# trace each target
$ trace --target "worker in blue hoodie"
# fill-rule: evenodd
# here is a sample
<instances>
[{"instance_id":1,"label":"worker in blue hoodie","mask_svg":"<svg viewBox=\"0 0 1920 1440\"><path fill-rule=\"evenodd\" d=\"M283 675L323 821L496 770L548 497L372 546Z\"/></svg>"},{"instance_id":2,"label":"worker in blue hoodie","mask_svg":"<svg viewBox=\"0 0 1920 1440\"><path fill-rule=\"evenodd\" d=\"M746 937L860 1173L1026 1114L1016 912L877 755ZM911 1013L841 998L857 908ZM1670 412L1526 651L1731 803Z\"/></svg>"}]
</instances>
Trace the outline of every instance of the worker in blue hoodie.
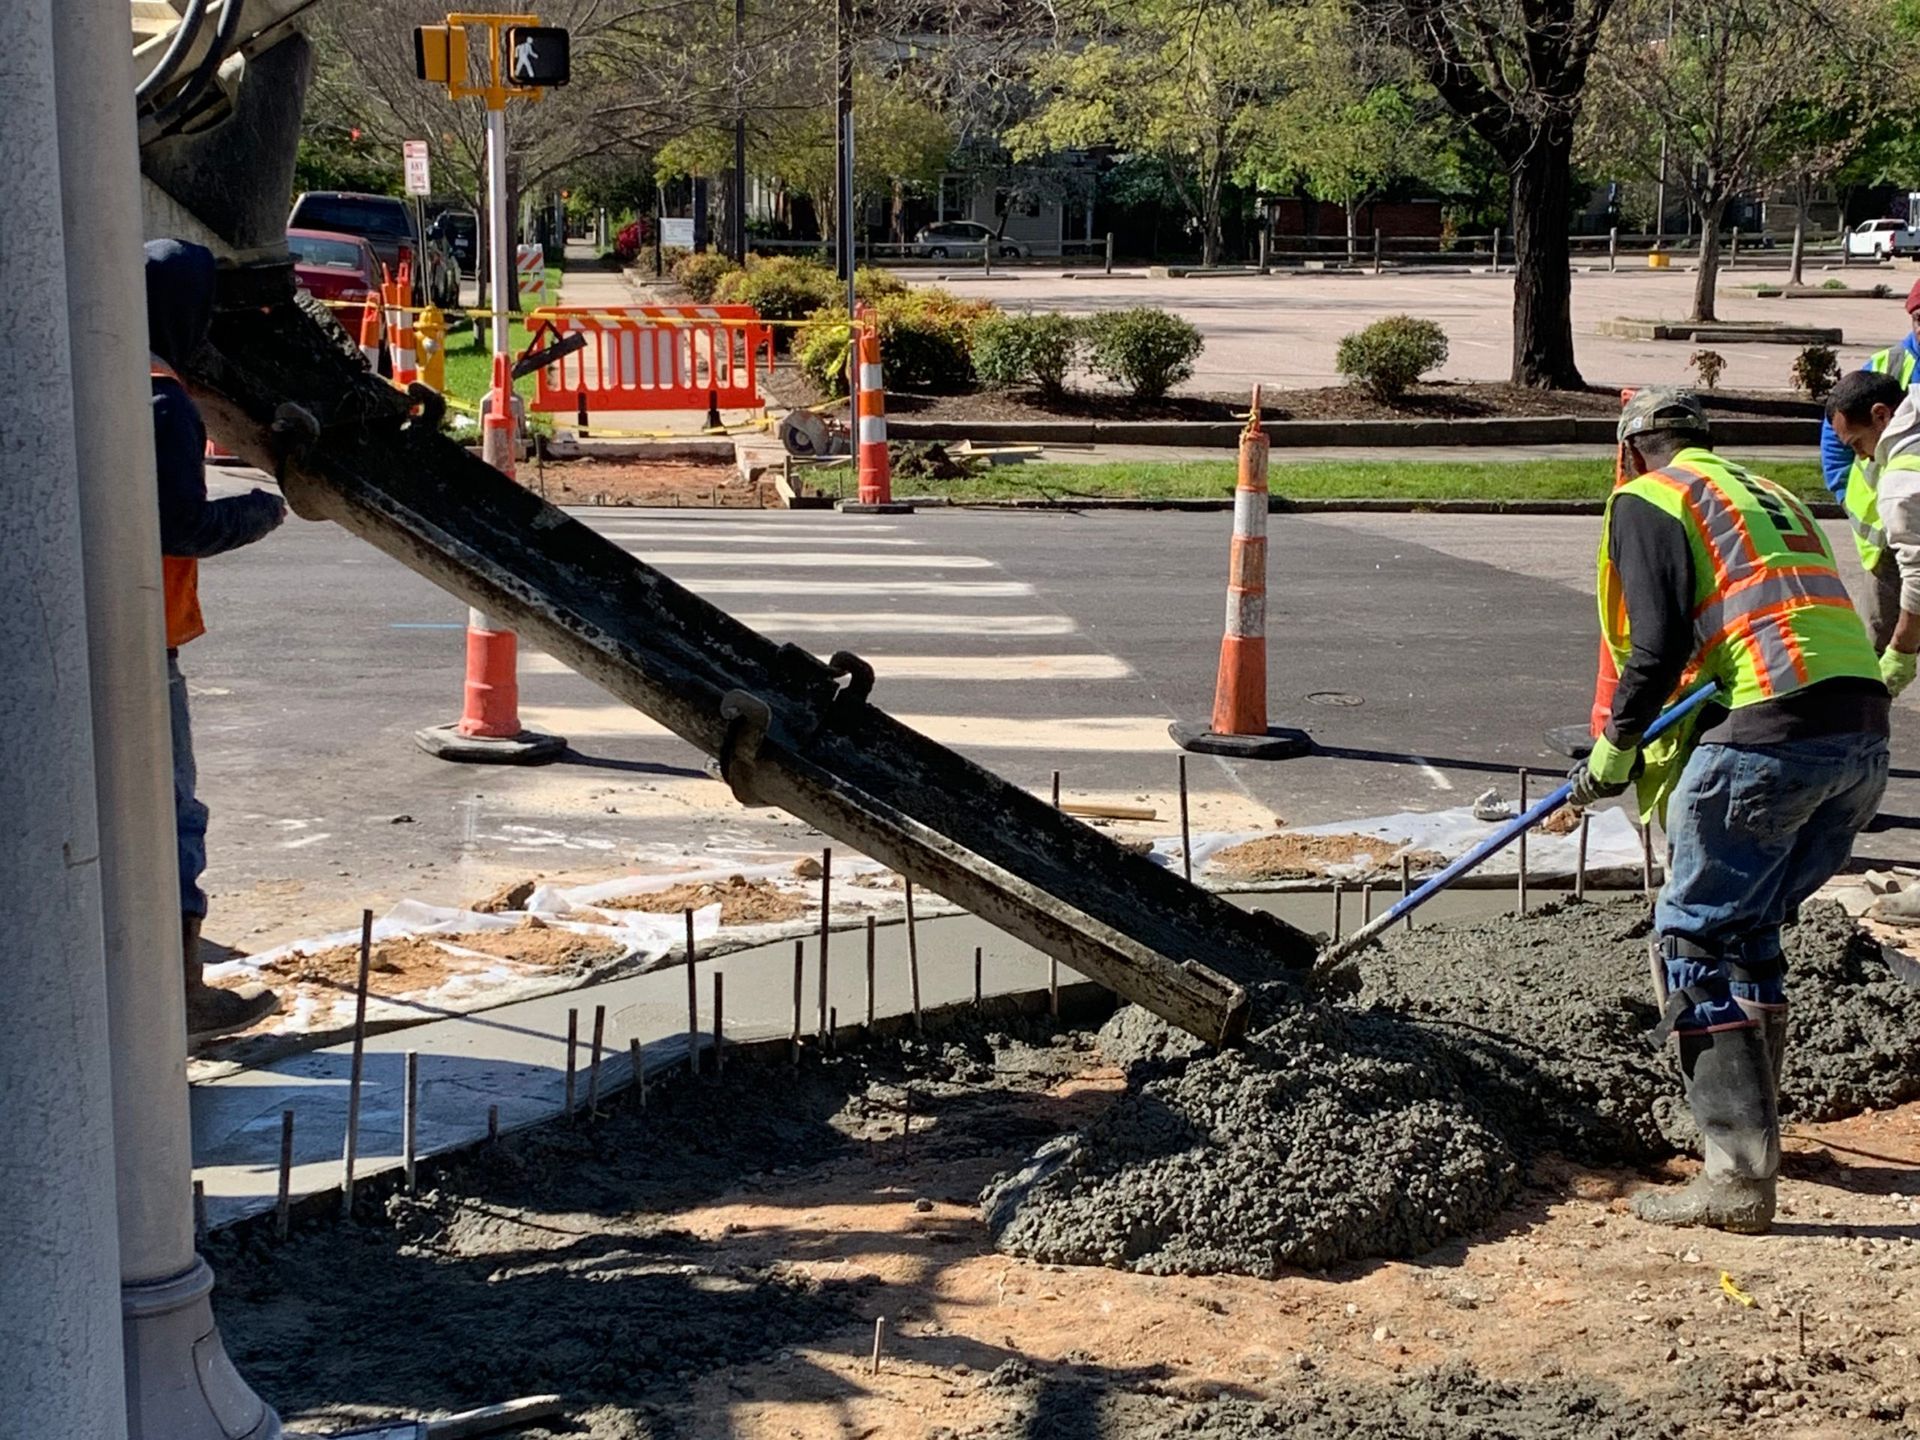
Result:
<instances>
[{"instance_id":1,"label":"worker in blue hoodie","mask_svg":"<svg viewBox=\"0 0 1920 1440\"><path fill-rule=\"evenodd\" d=\"M1874 504L1874 490L1867 464L1836 433L1831 417L1823 420L1821 435L1821 464L1826 486L1846 512L1870 580L1865 619L1877 651L1886 652L1901 611L1902 582L1896 558L1880 530ZM1862 370L1889 375L1903 388L1913 385L1920 362L1920 282L1916 282L1905 299L1910 332L1900 341L1870 356Z\"/></svg>"},{"instance_id":2,"label":"worker in blue hoodie","mask_svg":"<svg viewBox=\"0 0 1920 1440\"><path fill-rule=\"evenodd\" d=\"M145 246L145 273L151 358L152 396L163 572L187 1024L191 1044L250 1027L278 1008L278 997L257 983L231 989L210 985L204 979L199 940L208 902L199 882L206 865L207 808L197 797L187 684L178 663L179 649L206 632L197 593L198 561L260 540L283 523L287 507L276 494L258 489L230 497L209 499L205 471L206 432L200 414L178 375L206 339L213 312L216 260L206 248L178 240L161 240Z\"/></svg>"}]
</instances>

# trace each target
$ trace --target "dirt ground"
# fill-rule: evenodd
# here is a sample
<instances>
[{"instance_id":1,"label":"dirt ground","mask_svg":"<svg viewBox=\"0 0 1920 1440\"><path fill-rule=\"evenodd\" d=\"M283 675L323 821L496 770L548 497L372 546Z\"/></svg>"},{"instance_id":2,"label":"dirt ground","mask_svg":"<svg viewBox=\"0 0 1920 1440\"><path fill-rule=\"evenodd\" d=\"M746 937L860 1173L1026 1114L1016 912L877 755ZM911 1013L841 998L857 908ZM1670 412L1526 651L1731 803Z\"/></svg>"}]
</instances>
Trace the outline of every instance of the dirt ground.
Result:
<instances>
[{"instance_id":1,"label":"dirt ground","mask_svg":"<svg viewBox=\"0 0 1920 1440\"><path fill-rule=\"evenodd\" d=\"M767 504L760 485L747 482L736 466L725 462L618 459L583 459L531 461L521 467L519 480L556 505L689 506L728 508L762 508Z\"/></svg>"},{"instance_id":2,"label":"dirt ground","mask_svg":"<svg viewBox=\"0 0 1920 1440\"><path fill-rule=\"evenodd\" d=\"M1027 1043L974 1033L817 1060L730 1064L724 1083L653 1085L645 1112L627 1091L591 1124L526 1133L442 1170L418 1199L368 1197L357 1224L305 1226L283 1247L254 1226L213 1237L223 1330L242 1370L299 1428L318 1431L551 1390L567 1398L567 1423L527 1434L596 1437L893 1437L1296 1436L1433 1437L1847 1436L1920 1434L1920 1105L1789 1131L1777 1230L1765 1238L1651 1230L1628 1215L1626 1195L1643 1184L1684 1175L1579 1168L1549 1156L1492 1230L1412 1260L1279 1278L1158 1277L1029 1263L992 1251L975 1206L980 1187L1050 1134L1086 1123L1121 1084L1086 1035L1030 1033ZM879 1372L870 1361L876 1317L885 1331Z\"/></svg>"},{"instance_id":3,"label":"dirt ground","mask_svg":"<svg viewBox=\"0 0 1920 1440\"><path fill-rule=\"evenodd\" d=\"M1241 879L1291 879L1324 876L1330 866L1364 865L1365 874L1386 874L1389 860L1395 858L1408 842L1354 834L1286 834L1263 837L1218 851L1209 862L1217 871ZM1445 861L1433 851L1411 851L1408 857L1416 871L1423 871Z\"/></svg>"},{"instance_id":4,"label":"dirt ground","mask_svg":"<svg viewBox=\"0 0 1920 1440\"><path fill-rule=\"evenodd\" d=\"M436 937L444 943L533 967L590 969L608 963L622 953L619 946L603 938L550 928L530 921L508 931L488 931ZM374 943L369 958L369 990L373 993L406 993L435 986L453 974L473 968L476 962L451 954L429 937L405 937ZM358 983L359 946L341 945L309 953L297 952L261 967L274 974L331 988Z\"/></svg>"},{"instance_id":5,"label":"dirt ground","mask_svg":"<svg viewBox=\"0 0 1920 1440\"><path fill-rule=\"evenodd\" d=\"M670 914L720 903L722 925L773 923L797 918L817 908L804 897L781 891L765 881L751 881L737 875L720 882L684 883L661 890L594 902L595 909Z\"/></svg>"}]
</instances>

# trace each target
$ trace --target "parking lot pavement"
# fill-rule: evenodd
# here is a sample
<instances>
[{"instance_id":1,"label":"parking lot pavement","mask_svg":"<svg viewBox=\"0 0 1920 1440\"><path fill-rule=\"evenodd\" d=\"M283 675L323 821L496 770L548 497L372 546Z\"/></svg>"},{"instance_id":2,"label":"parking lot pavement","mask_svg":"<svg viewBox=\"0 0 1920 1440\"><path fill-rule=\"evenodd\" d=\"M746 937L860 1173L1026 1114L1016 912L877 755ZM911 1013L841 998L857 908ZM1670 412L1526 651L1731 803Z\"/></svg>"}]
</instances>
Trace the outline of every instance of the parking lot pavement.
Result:
<instances>
[{"instance_id":1,"label":"parking lot pavement","mask_svg":"<svg viewBox=\"0 0 1920 1440\"><path fill-rule=\"evenodd\" d=\"M1187 391L1237 391L1256 381L1281 388L1341 384L1333 365L1339 338L1385 315L1405 313L1438 321L1447 332L1452 353L1438 375L1465 381L1506 381L1511 369L1512 278L1481 271L1367 274L1303 272L1179 279L1088 275L1070 280L1056 269L1017 268L991 279L964 275L940 283L957 293L990 300L1006 309L1082 312L1147 305L1172 309L1198 326L1208 342ZM1629 340L1596 335L1597 322L1617 317L1681 319L1690 312L1694 277L1690 273L1626 271L1574 274L1573 311L1577 358L1586 381L1601 386L1691 383L1687 358L1699 347L1690 343ZM1718 308L1723 320L1776 320L1841 327L1845 338L1838 352L1842 366L1855 366L1906 332L1903 297L1914 276L1907 270L1852 268L1844 275L1850 285L1888 284L1891 299L1760 300L1744 286L1783 278L1779 270L1723 272ZM1787 390L1798 345L1723 344L1715 346L1727 361L1721 388Z\"/></svg>"}]
</instances>

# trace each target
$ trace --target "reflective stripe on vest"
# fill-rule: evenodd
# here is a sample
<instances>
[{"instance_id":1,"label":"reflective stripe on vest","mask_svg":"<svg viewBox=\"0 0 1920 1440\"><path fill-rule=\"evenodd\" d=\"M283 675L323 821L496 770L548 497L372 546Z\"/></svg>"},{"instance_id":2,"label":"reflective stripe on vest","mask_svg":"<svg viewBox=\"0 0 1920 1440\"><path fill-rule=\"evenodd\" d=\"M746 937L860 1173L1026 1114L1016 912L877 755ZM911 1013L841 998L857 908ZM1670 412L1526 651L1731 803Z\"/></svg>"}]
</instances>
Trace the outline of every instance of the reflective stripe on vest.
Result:
<instances>
[{"instance_id":1,"label":"reflective stripe on vest","mask_svg":"<svg viewBox=\"0 0 1920 1440\"><path fill-rule=\"evenodd\" d=\"M1685 689L1702 677L1718 680L1732 708L1788 694L1822 680L1845 676L1876 677L1878 668L1864 626L1852 609L1825 538L1800 500L1781 487L1702 450L1689 449L1662 471L1637 478L1615 493L1629 493L1659 508L1686 528L1695 564L1694 649L1681 684ZM1623 594L1603 532L1599 587L1603 635L1618 664L1624 664L1631 647Z\"/></svg>"},{"instance_id":2,"label":"reflective stripe on vest","mask_svg":"<svg viewBox=\"0 0 1920 1440\"><path fill-rule=\"evenodd\" d=\"M1850 467L1842 502L1862 564L1871 573L1882 561L1888 542L1887 532L1881 522L1877 504L1877 484L1870 479L1866 462L1856 457ZM1904 344L1874 353L1863 368L1870 372L1895 375L1901 385L1911 386L1916 368L1916 356Z\"/></svg>"},{"instance_id":3,"label":"reflective stripe on vest","mask_svg":"<svg viewBox=\"0 0 1920 1440\"><path fill-rule=\"evenodd\" d=\"M177 649L207 632L197 594L198 561L194 558L162 555L164 610L167 649ZM182 383L177 373L157 357L150 357L150 377Z\"/></svg>"}]
</instances>

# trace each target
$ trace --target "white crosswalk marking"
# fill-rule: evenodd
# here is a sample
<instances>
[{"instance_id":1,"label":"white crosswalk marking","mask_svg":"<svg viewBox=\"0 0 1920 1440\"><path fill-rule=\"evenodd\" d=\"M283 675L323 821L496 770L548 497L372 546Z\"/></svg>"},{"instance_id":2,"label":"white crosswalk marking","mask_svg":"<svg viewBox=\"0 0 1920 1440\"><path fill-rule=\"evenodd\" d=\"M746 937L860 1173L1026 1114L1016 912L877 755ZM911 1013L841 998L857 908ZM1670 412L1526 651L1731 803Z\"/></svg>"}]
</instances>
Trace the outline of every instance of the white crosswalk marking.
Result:
<instances>
[{"instance_id":1,"label":"white crosswalk marking","mask_svg":"<svg viewBox=\"0 0 1920 1440\"><path fill-rule=\"evenodd\" d=\"M1119 657L1097 654L1069 654L978 656L887 655L862 652L862 658L874 667L879 680L1023 681L1048 679L1069 680L1101 680L1126 678L1135 672ZM520 666L522 675L556 675L573 673L562 661L545 654L522 651Z\"/></svg>"},{"instance_id":2,"label":"white crosswalk marking","mask_svg":"<svg viewBox=\"0 0 1920 1440\"><path fill-rule=\"evenodd\" d=\"M875 698L906 725L984 760L1011 752L1165 752L1171 747L1165 715L1114 712L1139 707L1144 696L1120 690L1103 706L1102 686L1134 676L1126 661L1088 646L1073 618L1047 609L1031 584L995 573L976 579L949 576L1000 569L986 557L945 552L896 526L815 525L803 516L644 517L599 512L585 517L603 535L773 639L824 653L846 648L868 660L883 688ZM665 739L671 732L639 711L615 702L553 658L532 652L521 657L523 722L567 737L575 743Z\"/></svg>"},{"instance_id":3,"label":"white crosswalk marking","mask_svg":"<svg viewBox=\"0 0 1920 1440\"><path fill-rule=\"evenodd\" d=\"M947 555L835 553L742 554L723 551L639 551L634 552L647 562L670 571L677 567L717 567L767 569L812 568L895 569L937 570L990 568L992 562L980 557Z\"/></svg>"}]
</instances>

